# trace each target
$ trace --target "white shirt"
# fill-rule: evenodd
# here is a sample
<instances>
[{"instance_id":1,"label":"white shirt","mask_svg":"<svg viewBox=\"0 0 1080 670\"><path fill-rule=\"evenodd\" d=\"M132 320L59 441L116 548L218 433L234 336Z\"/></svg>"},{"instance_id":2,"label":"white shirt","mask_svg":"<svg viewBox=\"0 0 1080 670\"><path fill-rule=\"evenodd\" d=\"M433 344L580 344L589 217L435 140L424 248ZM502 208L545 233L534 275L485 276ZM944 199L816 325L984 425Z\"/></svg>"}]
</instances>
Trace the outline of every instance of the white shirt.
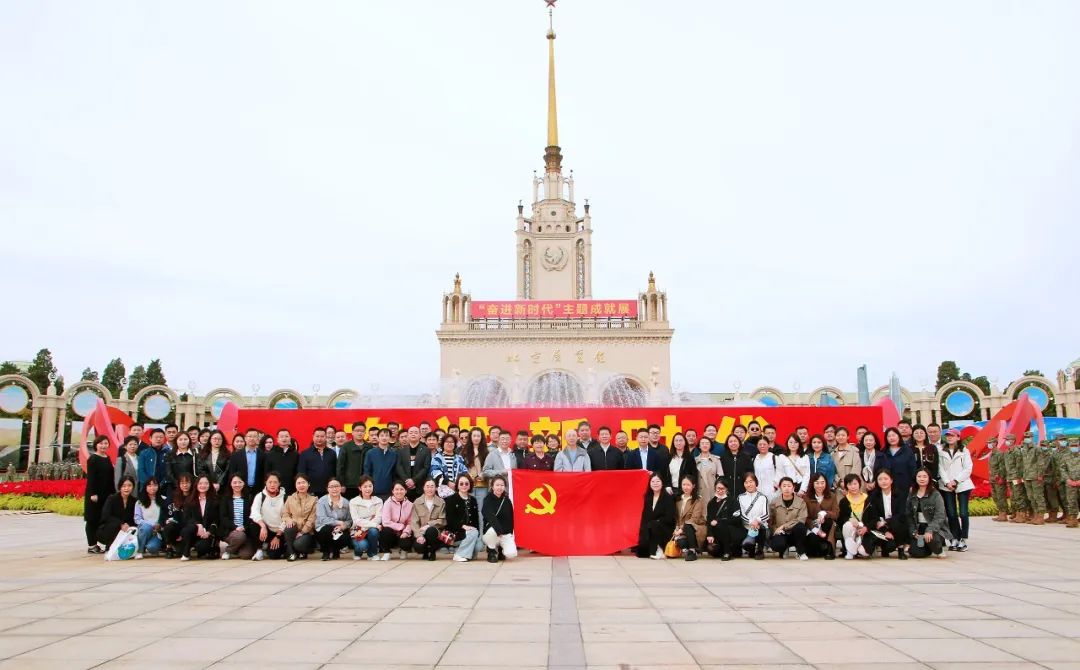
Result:
<instances>
[{"instance_id":1,"label":"white shirt","mask_svg":"<svg viewBox=\"0 0 1080 670\"><path fill-rule=\"evenodd\" d=\"M648 448L639 448L642 469L647 471L648 469L647 462Z\"/></svg>"},{"instance_id":2,"label":"white shirt","mask_svg":"<svg viewBox=\"0 0 1080 670\"><path fill-rule=\"evenodd\" d=\"M891 495L883 495L883 502L885 519L889 519L892 517L891 500Z\"/></svg>"},{"instance_id":3,"label":"white shirt","mask_svg":"<svg viewBox=\"0 0 1080 670\"><path fill-rule=\"evenodd\" d=\"M514 465L514 456L512 452L502 452L500 449L499 454L503 464L506 471L513 469Z\"/></svg>"},{"instance_id":4,"label":"white shirt","mask_svg":"<svg viewBox=\"0 0 1080 670\"><path fill-rule=\"evenodd\" d=\"M673 456L669 463L670 480L672 483L672 488L680 488L679 475L683 458L679 456Z\"/></svg>"}]
</instances>

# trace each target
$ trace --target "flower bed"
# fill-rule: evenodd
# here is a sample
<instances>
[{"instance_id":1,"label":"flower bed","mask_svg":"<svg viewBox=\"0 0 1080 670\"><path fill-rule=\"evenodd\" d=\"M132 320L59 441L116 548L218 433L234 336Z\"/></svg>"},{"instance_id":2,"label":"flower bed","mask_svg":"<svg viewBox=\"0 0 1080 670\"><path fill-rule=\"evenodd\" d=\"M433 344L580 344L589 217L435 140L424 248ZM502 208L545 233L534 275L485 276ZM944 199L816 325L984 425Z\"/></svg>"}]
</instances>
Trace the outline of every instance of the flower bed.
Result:
<instances>
[{"instance_id":1,"label":"flower bed","mask_svg":"<svg viewBox=\"0 0 1080 670\"><path fill-rule=\"evenodd\" d=\"M75 480L38 480L0 483L0 494L7 494L44 497L80 497L85 493L86 479L77 479Z\"/></svg>"},{"instance_id":2,"label":"flower bed","mask_svg":"<svg viewBox=\"0 0 1080 670\"><path fill-rule=\"evenodd\" d=\"M12 495L0 494L0 510L21 511L30 511L51 512L68 516L82 516L84 504L82 499L70 497L45 497L25 495Z\"/></svg>"}]
</instances>

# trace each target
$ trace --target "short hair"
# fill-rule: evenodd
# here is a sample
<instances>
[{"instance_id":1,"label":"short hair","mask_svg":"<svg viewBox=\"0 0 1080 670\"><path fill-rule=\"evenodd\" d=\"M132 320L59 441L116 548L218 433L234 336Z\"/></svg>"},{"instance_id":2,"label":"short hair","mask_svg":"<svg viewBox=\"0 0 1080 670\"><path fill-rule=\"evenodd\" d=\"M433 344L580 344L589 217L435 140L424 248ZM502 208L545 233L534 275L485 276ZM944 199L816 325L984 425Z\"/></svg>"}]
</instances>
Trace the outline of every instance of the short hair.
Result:
<instances>
[{"instance_id":1,"label":"short hair","mask_svg":"<svg viewBox=\"0 0 1080 670\"><path fill-rule=\"evenodd\" d=\"M775 430L777 430L775 426L771 424L766 424L762 427L763 432L770 429Z\"/></svg>"},{"instance_id":2,"label":"short hair","mask_svg":"<svg viewBox=\"0 0 1080 670\"><path fill-rule=\"evenodd\" d=\"M426 424L430 429L431 423L429 420L423 420L419 421L418 426Z\"/></svg>"},{"instance_id":3,"label":"short hair","mask_svg":"<svg viewBox=\"0 0 1080 670\"><path fill-rule=\"evenodd\" d=\"M123 442L123 447L130 443L134 443L138 444L140 442L139 438L130 435L125 438Z\"/></svg>"},{"instance_id":4,"label":"short hair","mask_svg":"<svg viewBox=\"0 0 1080 670\"><path fill-rule=\"evenodd\" d=\"M715 429L717 428L716 424L710 423L709 423L704 426L703 432L707 430L711 427L711 428Z\"/></svg>"},{"instance_id":5,"label":"short hair","mask_svg":"<svg viewBox=\"0 0 1080 670\"><path fill-rule=\"evenodd\" d=\"M623 434L628 436L629 438L629 434L626 431L622 430L620 430L615 433L616 437L619 434Z\"/></svg>"},{"instance_id":6,"label":"short hair","mask_svg":"<svg viewBox=\"0 0 1080 670\"><path fill-rule=\"evenodd\" d=\"M659 431L661 430L661 426L658 424L653 423L655 424L650 424L647 426L647 430L652 431L654 428Z\"/></svg>"},{"instance_id":7,"label":"short hair","mask_svg":"<svg viewBox=\"0 0 1080 670\"><path fill-rule=\"evenodd\" d=\"M316 426L313 430L312 434L314 435L315 434L319 432L326 432L325 428L320 426Z\"/></svg>"},{"instance_id":8,"label":"short hair","mask_svg":"<svg viewBox=\"0 0 1080 670\"><path fill-rule=\"evenodd\" d=\"M829 423L824 426L823 431L824 432L828 431L830 429L835 430L833 431L837 430L837 426L835 424Z\"/></svg>"},{"instance_id":9,"label":"short hair","mask_svg":"<svg viewBox=\"0 0 1080 670\"><path fill-rule=\"evenodd\" d=\"M291 435L291 433L288 428L282 427L276 431L279 435L282 431Z\"/></svg>"},{"instance_id":10,"label":"short hair","mask_svg":"<svg viewBox=\"0 0 1080 670\"><path fill-rule=\"evenodd\" d=\"M362 475L359 479L357 485L357 489L361 488L365 483L370 483L374 484L373 478L368 475Z\"/></svg>"},{"instance_id":11,"label":"short hair","mask_svg":"<svg viewBox=\"0 0 1080 670\"><path fill-rule=\"evenodd\" d=\"M164 429L159 428L155 428L150 431L150 436L152 437L155 435L159 434L164 435L165 433Z\"/></svg>"},{"instance_id":12,"label":"short hair","mask_svg":"<svg viewBox=\"0 0 1080 670\"><path fill-rule=\"evenodd\" d=\"M516 432L516 437L529 437L529 432L525 430L520 430Z\"/></svg>"},{"instance_id":13,"label":"short hair","mask_svg":"<svg viewBox=\"0 0 1080 670\"><path fill-rule=\"evenodd\" d=\"M926 428L935 427L940 429L942 427L936 422L929 422L931 423L927 424Z\"/></svg>"},{"instance_id":14,"label":"short hair","mask_svg":"<svg viewBox=\"0 0 1080 670\"><path fill-rule=\"evenodd\" d=\"M753 480L756 486L760 483L755 473L751 472L746 472L743 479L744 485L746 481Z\"/></svg>"},{"instance_id":15,"label":"short hair","mask_svg":"<svg viewBox=\"0 0 1080 670\"><path fill-rule=\"evenodd\" d=\"M640 435L644 433L647 437L648 435L648 428L641 428L636 431L635 436L636 437L640 437Z\"/></svg>"},{"instance_id":16,"label":"short hair","mask_svg":"<svg viewBox=\"0 0 1080 670\"><path fill-rule=\"evenodd\" d=\"M282 478L280 474L276 471L270 471L265 474L264 478L264 482L268 480L270 477L274 477L280 482Z\"/></svg>"},{"instance_id":17,"label":"short hair","mask_svg":"<svg viewBox=\"0 0 1080 670\"><path fill-rule=\"evenodd\" d=\"M539 434L533 434L530 439L530 444L535 444L537 443L546 444L546 439L543 435Z\"/></svg>"},{"instance_id":18,"label":"short hair","mask_svg":"<svg viewBox=\"0 0 1080 670\"><path fill-rule=\"evenodd\" d=\"M388 429L391 425L392 426L400 428L400 423L395 421L391 421L387 423L387 427Z\"/></svg>"},{"instance_id":19,"label":"short hair","mask_svg":"<svg viewBox=\"0 0 1080 670\"><path fill-rule=\"evenodd\" d=\"M366 431L366 427L364 423L359 422L352 424L352 431L355 432L358 428Z\"/></svg>"},{"instance_id":20,"label":"short hair","mask_svg":"<svg viewBox=\"0 0 1080 670\"><path fill-rule=\"evenodd\" d=\"M448 425L447 429L448 433L451 430L456 429L460 431L460 427L457 424L452 423Z\"/></svg>"},{"instance_id":21,"label":"short hair","mask_svg":"<svg viewBox=\"0 0 1080 670\"><path fill-rule=\"evenodd\" d=\"M851 482L859 482L861 486L862 479L860 475L852 473L847 474L843 480L845 490Z\"/></svg>"},{"instance_id":22,"label":"short hair","mask_svg":"<svg viewBox=\"0 0 1080 670\"><path fill-rule=\"evenodd\" d=\"M751 420L747 425L747 427L751 426L756 425L760 428L761 426L760 422L756 420Z\"/></svg>"},{"instance_id":23,"label":"short hair","mask_svg":"<svg viewBox=\"0 0 1080 670\"><path fill-rule=\"evenodd\" d=\"M173 428L179 430L179 426L177 424L173 423L169 423L164 426L166 430L170 428Z\"/></svg>"},{"instance_id":24,"label":"short hair","mask_svg":"<svg viewBox=\"0 0 1080 670\"><path fill-rule=\"evenodd\" d=\"M606 431L610 434L611 434L611 428L605 425L601 425L597 430L597 434ZM623 431L618 431L621 432Z\"/></svg>"},{"instance_id":25,"label":"short hair","mask_svg":"<svg viewBox=\"0 0 1080 670\"><path fill-rule=\"evenodd\" d=\"M586 420L582 420L584 421L580 421L577 425L577 429L579 429L579 430L583 427L590 427L591 429L591 424Z\"/></svg>"},{"instance_id":26,"label":"short hair","mask_svg":"<svg viewBox=\"0 0 1080 670\"><path fill-rule=\"evenodd\" d=\"M262 432L260 431L254 427L249 427L244 431L245 435L252 432L258 433Z\"/></svg>"},{"instance_id":27,"label":"short hair","mask_svg":"<svg viewBox=\"0 0 1080 670\"><path fill-rule=\"evenodd\" d=\"M382 435L384 433L388 436L390 436L390 432L389 428L385 427L378 429L378 435Z\"/></svg>"},{"instance_id":28,"label":"short hair","mask_svg":"<svg viewBox=\"0 0 1080 670\"><path fill-rule=\"evenodd\" d=\"M778 483L778 484L782 485L785 481L792 484L794 487L794 481L791 477L787 476L782 476Z\"/></svg>"},{"instance_id":29,"label":"short hair","mask_svg":"<svg viewBox=\"0 0 1080 670\"><path fill-rule=\"evenodd\" d=\"M911 420L906 418L904 418L898 421L898 425L901 424L905 424L909 426L910 427L913 425Z\"/></svg>"},{"instance_id":30,"label":"short hair","mask_svg":"<svg viewBox=\"0 0 1080 670\"><path fill-rule=\"evenodd\" d=\"M199 427L197 426L192 425L187 427L184 430L184 432L199 431Z\"/></svg>"}]
</instances>

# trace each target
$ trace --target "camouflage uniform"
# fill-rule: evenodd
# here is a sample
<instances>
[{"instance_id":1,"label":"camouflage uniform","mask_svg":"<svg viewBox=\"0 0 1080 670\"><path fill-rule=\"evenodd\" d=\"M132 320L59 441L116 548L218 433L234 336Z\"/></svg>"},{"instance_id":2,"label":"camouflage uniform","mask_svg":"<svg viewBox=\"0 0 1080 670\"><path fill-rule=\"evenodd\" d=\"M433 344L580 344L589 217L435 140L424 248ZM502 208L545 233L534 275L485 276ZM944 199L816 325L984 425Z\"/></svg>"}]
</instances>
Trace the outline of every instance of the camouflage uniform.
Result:
<instances>
[{"instance_id":1,"label":"camouflage uniform","mask_svg":"<svg viewBox=\"0 0 1080 670\"><path fill-rule=\"evenodd\" d=\"M1033 442L1031 432L1026 432L1021 450L1023 467L1024 487L1034 513L1033 518L1028 522L1034 525L1041 525L1045 523L1046 505L1045 492L1046 474L1049 464L1050 453L1048 449Z\"/></svg>"},{"instance_id":2,"label":"camouflage uniform","mask_svg":"<svg viewBox=\"0 0 1080 670\"><path fill-rule=\"evenodd\" d=\"M1060 440L1047 440L1045 448L1049 454L1049 460L1045 483L1045 489L1048 513L1047 523L1058 523L1058 513L1063 510L1063 504L1061 500L1061 490L1060 483L1063 477L1058 464L1067 452L1067 442L1063 445Z\"/></svg>"},{"instance_id":3,"label":"camouflage uniform","mask_svg":"<svg viewBox=\"0 0 1080 670\"><path fill-rule=\"evenodd\" d=\"M1005 459L1007 454L1002 450L998 448L997 438L991 438L987 445L989 452L989 478L991 483L992 497L999 512L993 521L1008 521L1008 507L1006 471Z\"/></svg>"},{"instance_id":4,"label":"camouflage uniform","mask_svg":"<svg viewBox=\"0 0 1080 670\"><path fill-rule=\"evenodd\" d=\"M1080 482L1080 452L1075 452L1071 450L1080 447L1080 439L1072 437L1069 441L1069 448L1065 453L1064 457L1059 460L1058 466L1061 477L1060 484L1066 516L1065 521L1067 527L1075 528L1079 525L1077 519L1080 514L1080 487L1068 487L1068 480Z\"/></svg>"},{"instance_id":5,"label":"camouflage uniform","mask_svg":"<svg viewBox=\"0 0 1080 670\"><path fill-rule=\"evenodd\" d=\"M1012 498L1012 507L1014 515L1012 522L1023 523L1029 518L1031 507L1030 502L1027 497L1023 481L1023 458L1020 448L1013 444L1013 440L1006 438L1005 462L1006 466L1006 476Z\"/></svg>"}]
</instances>

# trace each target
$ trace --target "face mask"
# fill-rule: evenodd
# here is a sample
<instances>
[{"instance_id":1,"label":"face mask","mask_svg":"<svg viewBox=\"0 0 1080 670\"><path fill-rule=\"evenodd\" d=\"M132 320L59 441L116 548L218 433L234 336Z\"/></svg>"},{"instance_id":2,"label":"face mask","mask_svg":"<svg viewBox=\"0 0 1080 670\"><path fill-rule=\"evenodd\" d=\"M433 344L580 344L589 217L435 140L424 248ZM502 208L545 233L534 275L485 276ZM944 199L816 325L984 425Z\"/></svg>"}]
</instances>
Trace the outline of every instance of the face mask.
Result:
<instances>
[{"instance_id":1,"label":"face mask","mask_svg":"<svg viewBox=\"0 0 1080 670\"><path fill-rule=\"evenodd\" d=\"M1030 438L1025 438L1023 442L1024 445L1026 446L1030 446L1032 443L1032 439Z\"/></svg>"},{"instance_id":2,"label":"face mask","mask_svg":"<svg viewBox=\"0 0 1080 670\"><path fill-rule=\"evenodd\" d=\"M1075 453L1080 453L1080 446L1073 446L1068 448L1071 453L1077 454Z\"/></svg>"},{"instance_id":3,"label":"face mask","mask_svg":"<svg viewBox=\"0 0 1080 670\"><path fill-rule=\"evenodd\" d=\"M1068 442L1065 440L1060 440L1057 444L1061 447L1066 447L1068 446Z\"/></svg>"}]
</instances>

